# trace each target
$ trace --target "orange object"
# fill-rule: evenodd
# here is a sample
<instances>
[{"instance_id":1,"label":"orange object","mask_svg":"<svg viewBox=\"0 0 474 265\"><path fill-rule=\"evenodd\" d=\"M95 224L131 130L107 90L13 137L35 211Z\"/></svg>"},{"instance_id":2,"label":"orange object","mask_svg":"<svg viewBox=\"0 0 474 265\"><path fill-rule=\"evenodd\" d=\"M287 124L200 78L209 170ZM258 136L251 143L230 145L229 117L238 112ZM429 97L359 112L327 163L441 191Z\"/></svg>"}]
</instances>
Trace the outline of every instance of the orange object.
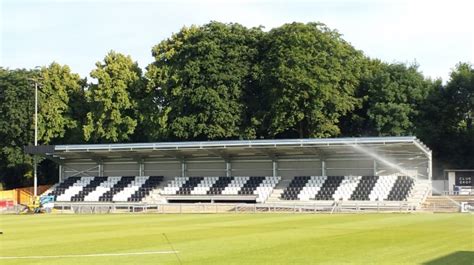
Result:
<instances>
[{"instance_id":1,"label":"orange object","mask_svg":"<svg viewBox=\"0 0 474 265\"><path fill-rule=\"evenodd\" d=\"M15 204L22 204L26 205L32 202L33 200L34 187L26 187L22 188L14 189L10 190L0 191L0 201L11 201ZM38 196L45 192L46 191L52 186L50 185L40 185L37 190L38 192Z\"/></svg>"}]
</instances>

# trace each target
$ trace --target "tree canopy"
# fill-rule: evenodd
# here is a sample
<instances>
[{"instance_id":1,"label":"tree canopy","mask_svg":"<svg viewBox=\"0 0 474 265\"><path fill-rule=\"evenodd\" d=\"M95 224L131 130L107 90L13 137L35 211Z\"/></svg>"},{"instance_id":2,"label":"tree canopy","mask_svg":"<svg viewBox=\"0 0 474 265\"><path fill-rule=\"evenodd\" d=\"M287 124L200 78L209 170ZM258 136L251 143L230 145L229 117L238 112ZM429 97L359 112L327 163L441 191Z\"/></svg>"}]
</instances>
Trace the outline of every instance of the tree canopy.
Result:
<instances>
[{"instance_id":1,"label":"tree canopy","mask_svg":"<svg viewBox=\"0 0 474 265\"><path fill-rule=\"evenodd\" d=\"M12 70L0 68L0 145L1 149L0 156L0 178L9 186L24 183L31 176L32 164L32 158L23 152L23 146L34 144L34 92L35 82L39 84L38 89L39 106L38 111L38 144L47 144L57 141L61 141L67 131L77 126L77 122L71 114L69 95L76 93L81 89L81 81L79 75L71 73L68 66L62 66L56 63L52 64L39 70Z\"/></svg>"},{"instance_id":2,"label":"tree canopy","mask_svg":"<svg viewBox=\"0 0 474 265\"><path fill-rule=\"evenodd\" d=\"M431 148L438 168L474 168L474 69L470 63L459 63L452 71L449 80L432 80L424 76L415 64L389 63L367 57L345 40L341 34L321 23L289 23L265 32L262 28L249 28L233 23L211 22L201 26L184 27L152 48L153 61L148 64L145 74L130 56L110 50L91 72L89 81L72 72L68 66L54 62L39 69L0 69L0 182L9 188L28 184L31 180L32 158L23 152L23 146L33 144L34 81L39 82L39 144L92 143L232 139L323 137L350 136L385 136L416 135ZM43 161L40 170L40 183L54 182L54 165Z\"/></svg>"},{"instance_id":3,"label":"tree canopy","mask_svg":"<svg viewBox=\"0 0 474 265\"><path fill-rule=\"evenodd\" d=\"M346 117L343 126L344 134L356 136L390 136L413 135L416 130L416 123L419 113L419 107L427 97L432 87L431 81L425 79L423 75L417 70L417 65L407 65L399 63L388 64L377 60L368 60L363 74L356 92L356 97L361 100L355 110Z\"/></svg>"},{"instance_id":4,"label":"tree canopy","mask_svg":"<svg viewBox=\"0 0 474 265\"><path fill-rule=\"evenodd\" d=\"M128 141L130 137L134 132L137 125L136 108L138 103L131 96L135 89L140 89L140 85L142 72L137 63L132 60L130 56L126 56L122 54L111 51L106 56L103 62L96 62L96 68L90 73L91 77L97 79L97 84L91 84L86 94L89 110L86 115L86 122L83 127L84 137L86 141L99 142L107 142Z\"/></svg>"},{"instance_id":5,"label":"tree canopy","mask_svg":"<svg viewBox=\"0 0 474 265\"><path fill-rule=\"evenodd\" d=\"M255 89L253 66L258 54L257 45L262 34L261 30L257 28L248 29L238 24L227 24L212 22L200 27L186 27L169 39L161 42L152 49L155 62L149 65L147 76L149 80L148 89L156 98L158 105L155 121L156 136L168 139L224 139L244 137L255 137L255 132L245 128L244 115L247 113L243 99L246 92Z\"/></svg>"},{"instance_id":6,"label":"tree canopy","mask_svg":"<svg viewBox=\"0 0 474 265\"><path fill-rule=\"evenodd\" d=\"M444 85L439 81L435 82L433 88L426 100L421 106L420 110L421 114L418 121L417 135L429 146L434 150L434 156L440 169L445 168L474 168L474 125L473 121L474 105L474 69L472 65L467 63L460 63L454 68L446 85Z\"/></svg>"},{"instance_id":7,"label":"tree canopy","mask_svg":"<svg viewBox=\"0 0 474 265\"><path fill-rule=\"evenodd\" d=\"M270 137L276 137L280 135L295 137L326 137L335 136L340 133L338 123L341 116L354 109L357 100L354 96L354 91L358 84L363 60L362 53L353 48L349 43L342 39L341 35L337 32L320 23L291 23L271 30L265 38L263 61L264 83L265 95L269 97L268 104L268 131Z\"/></svg>"},{"instance_id":8,"label":"tree canopy","mask_svg":"<svg viewBox=\"0 0 474 265\"><path fill-rule=\"evenodd\" d=\"M49 143L55 140L64 137L66 131L74 128L78 126L78 121L76 121L72 115L73 111L70 105L70 96L80 92L81 90L81 79L79 75L71 72L68 66L62 66L57 63L52 63L50 66L42 68L40 72L40 79L36 82L40 83L39 101L41 104L39 110L38 126L39 136L43 143Z\"/></svg>"},{"instance_id":9,"label":"tree canopy","mask_svg":"<svg viewBox=\"0 0 474 265\"><path fill-rule=\"evenodd\" d=\"M22 69L12 70L0 68L0 124L1 158L2 168L12 168L16 166L29 163L30 157L23 153L23 146L33 142L33 123L34 99L33 78L38 78L38 71L31 71Z\"/></svg>"}]
</instances>

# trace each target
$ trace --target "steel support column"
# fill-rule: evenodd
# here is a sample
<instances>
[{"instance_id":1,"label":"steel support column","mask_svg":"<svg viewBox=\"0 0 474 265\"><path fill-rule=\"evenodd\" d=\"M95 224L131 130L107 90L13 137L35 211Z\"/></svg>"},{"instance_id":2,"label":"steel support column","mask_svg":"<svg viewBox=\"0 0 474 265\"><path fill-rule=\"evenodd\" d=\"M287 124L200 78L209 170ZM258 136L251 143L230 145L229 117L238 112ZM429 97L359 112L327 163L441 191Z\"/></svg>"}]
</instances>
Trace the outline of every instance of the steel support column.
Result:
<instances>
[{"instance_id":1,"label":"steel support column","mask_svg":"<svg viewBox=\"0 0 474 265\"><path fill-rule=\"evenodd\" d=\"M103 162L101 161L99 162L98 163L98 174L101 178L103 175L104 170L103 167Z\"/></svg>"},{"instance_id":2,"label":"steel support column","mask_svg":"<svg viewBox=\"0 0 474 265\"><path fill-rule=\"evenodd\" d=\"M186 177L186 162L183 158L183 160L181 160L181 175L183 178Z\"/></svg>"},{"instance_id":3,"label":"steel support column","mask_svg":"<svg viewBox=\"0 0 474 265\"><path fill-rule=\"evenodd\" d=\"M375 160L373 160L373 176L377 176L377 161Z\"/></svg>"},{"instance_id":4,"label":"steel support column","mask_svg":"<svg viewBox=\"0 0 474 265\"><path fill-rule=\"evenodd\" d=\"M139 171L139 176L143 176L144 174L144 163L143 159L141 159L138 161Z\"/></svg>"},{"instance_id":5,"label":"steel support column","mask_svg":"<svg viewBox=\"0 0 474 265\"><path fill-rule=\"evenodd\" d=\"M232 168L231 161L227 160L226 163L226 175L227 177L231 177L232 175Z\"/></svg>"},{"instance_id":6,"label":"steel support column","mask_svg":"<svg viewBox=\"0 0 474 265\"><path fill-rule=\"evenodd\" d=\"M58 168L59 182L62 182L63 178L63 168L61 164L59 164Z\"/></svg>"},{"instance_id":7,"label":"steel support column","mask_svg":"<svg viewBox=\"0 0 474 265\"><path fill-rule=\"evenodd\" d=\"M273 161L272 159L272 171L273 177L277 177L278 175L278 161L274 159Z\"/></svg>"},{"instance_id":8,"label":"steel support column","mask_svg":"<svg viewBox=\"0 0 474 265\"><path fill-rule=\"evenodd\" d=\"M431 182L432 178L432 155L430 152L430 155L428 157L428 177ZM418 173L417 176L418 178Z\"/></svg>"},{"instance_id":9,"label":"steel support column","mask_svg":"<svg viewBox=\"0 0 474 265\"><path fill-rule=\"evenodd\" d=\"M322 176L326 176L326 164L325 160L322 159L321 162L321 174Z\"/></svg>"}]
</instances>

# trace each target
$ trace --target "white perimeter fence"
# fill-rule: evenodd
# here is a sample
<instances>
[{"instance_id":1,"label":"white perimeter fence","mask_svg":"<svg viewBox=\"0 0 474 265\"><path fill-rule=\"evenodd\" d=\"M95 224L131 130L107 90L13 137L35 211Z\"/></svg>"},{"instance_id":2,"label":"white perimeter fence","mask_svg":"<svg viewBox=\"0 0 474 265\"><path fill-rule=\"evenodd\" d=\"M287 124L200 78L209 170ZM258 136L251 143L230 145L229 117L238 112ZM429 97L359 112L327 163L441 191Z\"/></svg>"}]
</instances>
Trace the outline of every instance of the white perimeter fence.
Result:
<instances>
[{"instance_id":1,"label":"white perimeter fence","mask_svg":"<svg viewBox=\"0 0 474 265\"><path fill-rule=\"evenodd\" d=\"M390 212L413 212L420 211L440 212L453 211L453 205L447 205L437 204L422 208L418 205L405 202L375 202L367 204L346 202L328 202L308 204L292 204L288 203L274 204L256 204L234 203L177 203L155 204L129 203L82 203L56 202L53 208L46 208L45 213L82 214L132 213L178 214L183 213L289 213L367 213ZM0 209L0 214L18 214L26 212L26 206L17 205L13 207ZM453 212L473 212L474 208L474 204L469 202Z\"/></svg>"},{"instance_id":2,"label":"white perimeter fence","mask_svg":"<svg viewBox=\"0 0 474 265\"><path fill-rule=\"evenodd\" d=\"M416 210L416 205L407 203L392 203L388 204L383 202L370 204L355 204L357 203L348 204L333 202L328 203L310 204L247 204L233 203L226 204L222 203L183 203L161 204L130 204L122 203L104 204L60 203L56 203L53 211L57 213L71 213L82 214L105 213L157 213L162 214L197 213L340 213L363 212L412 212Z\"/></svg>"}]
</instances>

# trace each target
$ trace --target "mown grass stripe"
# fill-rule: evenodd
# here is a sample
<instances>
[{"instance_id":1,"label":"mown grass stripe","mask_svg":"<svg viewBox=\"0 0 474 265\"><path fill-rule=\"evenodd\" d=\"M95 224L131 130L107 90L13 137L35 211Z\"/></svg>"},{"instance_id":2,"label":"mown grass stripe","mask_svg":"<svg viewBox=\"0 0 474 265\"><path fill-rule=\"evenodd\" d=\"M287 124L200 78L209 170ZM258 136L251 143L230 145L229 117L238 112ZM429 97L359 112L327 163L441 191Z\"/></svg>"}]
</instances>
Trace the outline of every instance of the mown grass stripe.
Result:
<instances>
[{"instance_id":1,"label":"mown grass stripe","mask_svg":"<svg viewBox=\"0 0 474 265\"><path fill-rule=\"evenodd\" d=\"M118 253L106 253L84 254L79 254L61 255L39 256L3 256L5 257L0 256L0 259L40 259L63 258L71 258L94 257L98 257L121 256L133 256L146 255L169 254L173 254L180 253L177 251L153 251L149 252L140 252Z\"/></svg>"}]
</instances>

